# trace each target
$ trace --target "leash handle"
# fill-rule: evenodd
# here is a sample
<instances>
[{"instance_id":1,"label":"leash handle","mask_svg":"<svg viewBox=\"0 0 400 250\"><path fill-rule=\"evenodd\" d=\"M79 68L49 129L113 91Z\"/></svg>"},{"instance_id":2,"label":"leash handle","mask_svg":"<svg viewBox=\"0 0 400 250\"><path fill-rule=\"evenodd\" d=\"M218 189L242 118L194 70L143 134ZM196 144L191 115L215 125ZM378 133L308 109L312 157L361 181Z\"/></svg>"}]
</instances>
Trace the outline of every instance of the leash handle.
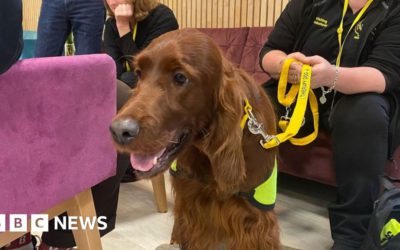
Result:
<instances>
[{"instance_id":1,"label":"leash handle","mask_svg":"<svg viewBox=\"0 0 400 250\"><path fill-rule=\"evenodd\" d=\"M281 76L279 80L277 97L279 103L286 107L290 107L295 101L296 103L292 116L288 119L279 120L279 127L282 129L283 133L278 134L271 140L264 142L263 147L268 148L274 147L287 140L289 140L292 144L301 146L311 143L318 136L318 122L319 118L318 109L318 105L316 97L311 88L311 82L312 70L311 65L303 64L301 72L300 84L292 84L287 94L286 91L290 66L295 60L291 58L284 61L281 72ZM310 135L300 138L294 138L302 126L305 113L308 101L309 102L313 116L314 131Z\"/></svg>"}]
</instances>

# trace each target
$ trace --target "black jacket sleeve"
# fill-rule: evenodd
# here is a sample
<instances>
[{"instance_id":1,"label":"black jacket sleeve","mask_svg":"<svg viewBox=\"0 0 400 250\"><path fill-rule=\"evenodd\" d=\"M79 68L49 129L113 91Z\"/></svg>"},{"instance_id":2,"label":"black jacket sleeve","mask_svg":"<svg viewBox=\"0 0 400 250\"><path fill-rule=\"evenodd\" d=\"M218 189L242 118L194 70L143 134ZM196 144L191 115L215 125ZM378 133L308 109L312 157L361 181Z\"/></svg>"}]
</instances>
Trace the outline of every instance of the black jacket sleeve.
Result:
<instances>
[{"instance_id":1,"label":"black jacket sleeve","mask_svg":"<svg viewBox=\"0 0 400 250\"><path fill-rule=\"evenodd\" d=\"M0 58L0 74L4 73L7 70L11 67L13 63L17 61L21 54L23 48L22 25L22 0L1 0L0 17Z\"/></svg>"},{"instance_id":2,"label":"black jacket sleeve","mask_svg":"<svg viewBox=\"0 0 400 250\"><path fill-rule=\"evenodd\" d=\"M275 26L261 50L259 55L260 65L262 65L262 59L269 51L274 50L280 50L288 54L292 53L293 48L296 41L297 33L299 29L305 18L302 14L306 6L307 2L306 0L291 0L287 5L276 22Z\"/></svg>"},{"instance_id":3,"label":"black jacket sleeve","mask_svg":"<svg viewBox=\"0 0 400 250\"><path fill-rule=\"evenodd\" d=\"M163 34L168 32L179 28L177 21L172 11L167 7L163 5L159 5L156 9L154 9L146 19L138 23L137 40L136 38L137 43L133 42L132 37L132 32L129 33L120 38L117 42L118 46L122 49L124 55L134 55L149 45L152 40Z\"/></svg>"},{"instance_id":4,"label":"black jacket sleeve","mask_svg":"<svg viewBox=\"0 0 400 250\"><path fill-rule=\"evenodd\" d=\"M385 90L385 94L396 89L400 90L400 4L397 4L393 9L384 23L382 23L380 30L378 29L373 47L366 62L361 65L362 66L374 67L382 72L385 78L386 85Z\"/></svg>"},{"instance_id":5,"label":"black jacket sleeve","mask_svg":"<svg viewBox=\"0 0 400 250\"><path fill-rule=\"evenodd\" d=\"M117 76L120 77L124 72L124 64L126 60L131 61L134 55L147 46L152 40L165 33L179 28L177 21L172 11L164 5L161 4L153 10L145 19L138 23L137 34L135 41L133 41L132 32L128 33L122 37L119 37L118 31L116 27L115 19L111 19L107 20L104 33L104 40L105 52L111 56L116 61L117 67Z\"/></svg>"},{"instance_id":6,"label":"black jacket sleeve","mask_svg":"<svg viewBox=\"0 0 400 250\"><path fill-rule=\"evenodd\" d=\"M122 51L117 45L116 41L119 39L119 35L115 25L115 20L111 18L110 18L106 21L105 25L104 36L104 47L105 53L112 57L116 63L117 73L117 77L118 77L122 74L124 70L123 65L124 59Z\"/></svg>"}]
</instances>

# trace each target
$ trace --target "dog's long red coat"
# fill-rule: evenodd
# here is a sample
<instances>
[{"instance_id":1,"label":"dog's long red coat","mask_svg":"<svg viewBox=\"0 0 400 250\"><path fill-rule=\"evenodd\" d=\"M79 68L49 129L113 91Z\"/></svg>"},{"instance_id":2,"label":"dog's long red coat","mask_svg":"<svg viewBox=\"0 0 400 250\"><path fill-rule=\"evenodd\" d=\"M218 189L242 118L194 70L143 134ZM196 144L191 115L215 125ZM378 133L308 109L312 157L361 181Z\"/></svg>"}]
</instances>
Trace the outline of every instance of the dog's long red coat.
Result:
<instances>
[{"instance_id":1,"label":"dog's long red coat","mask_svg":"<svg viewBox=\"0 0 400 250\"><path fill-rule=\"evenodd\" d=\"M165 34L152 42L146 49L136 56L134 67L140 77L138 85L127 104L123 107L115 119L131 117L140 123L140 132L137 138L129 145L119 148L124 151L146 154L156 152L170 143L171 135L184 128L190 130L190 138L178 156L179 176L171 178L175 195L175 221L172 238L179 243L183 249L216 249L219 244L224 243L229 249L246 250L264 249L269 250L279 249L279 233L276 216L273 211L261 211L237 193L249 191L264 181L266 176L272 171L276 154L276 149L265 150L259 144L261 137L251 134L246 127L243 131L239 125L244 113L245 98L248 99L258 120L263 123L269 135L276 133L274 112L272 105L262 89L253 80L223 57L217 45L205 35L195 30L180 30Z\"/></svg>"}]
</instances>

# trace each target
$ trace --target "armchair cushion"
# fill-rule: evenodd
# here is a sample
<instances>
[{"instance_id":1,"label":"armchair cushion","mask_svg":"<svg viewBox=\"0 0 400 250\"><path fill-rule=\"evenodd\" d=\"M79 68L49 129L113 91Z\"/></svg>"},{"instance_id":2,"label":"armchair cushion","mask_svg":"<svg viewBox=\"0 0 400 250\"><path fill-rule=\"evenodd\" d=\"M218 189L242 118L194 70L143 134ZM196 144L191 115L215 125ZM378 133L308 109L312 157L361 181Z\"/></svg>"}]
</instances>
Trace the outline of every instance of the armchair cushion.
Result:
<instances>
[{"instance_id":1,"label":"armchair cushion","mask_svg":"<svg viewBox=\"0 0 400 250\"><path fill-rule=\"evenodd\" d=\"M23 60L18 62L4 74L0 76L0 214L21 213L26 214L39 213L59 203L115 174L116 164L116 153L109 137L108 126L116 111L116 78L115 65L112 59L105 55L84 55L86 56L40 58Z\"/></svg>"},{"instance_id":2,"label":"armchair cushion","mask_svg":"<svg viewBox=\"0 0 400 250\"><path fill-rule=\"evenodd\" d=\"M269 35L272 30L272 27L251 27L249 31L246 43L243 49L243 55L240 63L240 67L251 75L257 82L262 83L266 82L270 78L261 68L259 62L259 56L260 50L263 46Z\"/></svg>"},{"instance_id":3,"label":"armchair cushion","mask_svg":"<svg viewBox=\"0 0 400 250\"><path fill-rule=\"evenodd\" d=\"M212 38L219 46L223 53L226 57L228 59L237 66L239 66L241 61L244 46L246 42L249 30L248 26L243 28L199 28L198 30L206 34Z\"/></svg>"}]
</instances>

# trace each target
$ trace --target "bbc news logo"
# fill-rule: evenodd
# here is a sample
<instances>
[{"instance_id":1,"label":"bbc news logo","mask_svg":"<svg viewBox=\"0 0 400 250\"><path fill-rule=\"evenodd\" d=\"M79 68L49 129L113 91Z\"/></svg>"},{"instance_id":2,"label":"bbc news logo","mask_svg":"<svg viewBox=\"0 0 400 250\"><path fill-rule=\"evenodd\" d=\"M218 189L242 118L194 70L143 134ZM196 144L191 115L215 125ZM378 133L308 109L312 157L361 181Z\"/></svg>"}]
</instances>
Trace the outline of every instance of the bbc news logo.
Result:
<instances>
[{"instance_id":1,"label":"bbc news logo","mask_svg":"<svg viewBox=\"0 0 400 250\"><path fill-rule=\"evenodd\" d=\"M54 229L57 230L61 229L64 230L76 230L80 228L84 230L94 230L96 225L99 230L103 230L107 228L107 220L106 216L93 217L71 216L56 217L54 219ZM49 219L47 214L32 214L30 218L30 228L28 228L28 218L27 214L10 214L8 222L9 224L8 231L13 232L25 232L29 231L40 232L48 232L49 228ZM6 232L6 215L0 213L0 232Z\"/></svg>"}]
</instances>

